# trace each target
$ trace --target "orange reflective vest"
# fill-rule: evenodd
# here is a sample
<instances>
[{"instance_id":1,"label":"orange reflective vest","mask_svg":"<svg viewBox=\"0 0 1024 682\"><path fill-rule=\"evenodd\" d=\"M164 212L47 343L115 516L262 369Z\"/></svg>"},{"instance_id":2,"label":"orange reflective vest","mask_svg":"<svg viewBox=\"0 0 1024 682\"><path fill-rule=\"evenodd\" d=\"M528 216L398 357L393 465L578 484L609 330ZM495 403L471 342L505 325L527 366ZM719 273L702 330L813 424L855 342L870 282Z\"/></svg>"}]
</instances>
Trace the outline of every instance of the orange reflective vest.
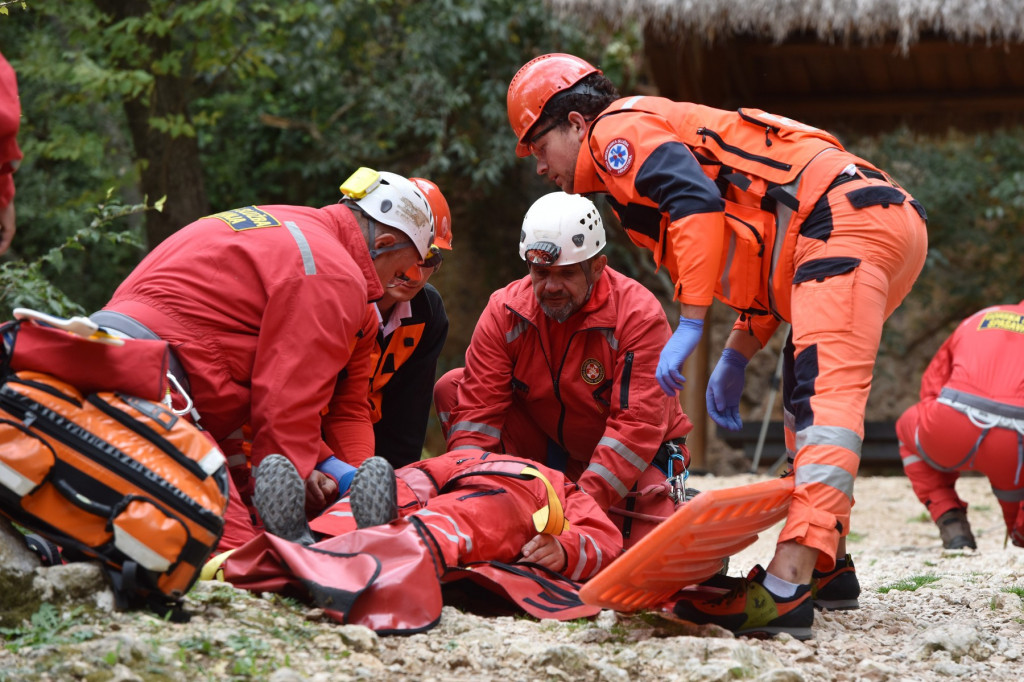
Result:
<instances>
[{"instance_id":1,"label":"orange reflective vest","mask_svg":"<svg viewBox=\"0 0 1024 682\"><path fill-rule=\"evenodd\" d=\"M376 334L372 360L373 373L370 379L369 399L378 454L385 457L396 467L418 461L422 455L432 400L432 395L438 358L446 340L449 324L441 295L428 283L411 301L398 326L386 334L381 330Z\"/></svg>"},{"instance_id":2,"label":"orange reflective vest","mask_svg":"<svg viewBox=\"0 0 1024 682\"><path fill-rule=\"evenodd\" d=\"M796 227L831 181L849 162L871 167L848 153L830 133L753 108L728 111L655 97L633 97L617 100L594 120L577 162L574 190L579 193L606 193L632 242L653 252L655 266L665 265L675 285L675 297L684 304L709 305L714 297L742 312L788 318L788 290L791 278L772 286L773 271L791 264ZM822 152L830 152L820 168L824 182L807 183L800 175Z\"/></svg>"}]
</instances>

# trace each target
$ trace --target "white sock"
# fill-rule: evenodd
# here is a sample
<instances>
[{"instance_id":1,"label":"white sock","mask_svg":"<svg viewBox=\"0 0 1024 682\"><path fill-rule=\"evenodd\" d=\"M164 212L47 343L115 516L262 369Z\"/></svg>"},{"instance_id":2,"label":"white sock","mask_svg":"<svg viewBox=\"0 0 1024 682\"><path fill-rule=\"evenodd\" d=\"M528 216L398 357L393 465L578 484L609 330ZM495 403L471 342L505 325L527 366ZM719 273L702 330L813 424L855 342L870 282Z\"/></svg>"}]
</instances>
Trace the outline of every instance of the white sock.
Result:
<instances>
[{"instance_id":1,"label":"white sock","mask_svg":"<svg viewBox=\"0 0 1024 682\"><path fill-rule=\"evenodd\" d=\"M789 598L795 595L796 591L800 586L799 584L794 584L767 572L763 584L766 589L774 595L783 598Z\"/></svg>"}]
</instances>

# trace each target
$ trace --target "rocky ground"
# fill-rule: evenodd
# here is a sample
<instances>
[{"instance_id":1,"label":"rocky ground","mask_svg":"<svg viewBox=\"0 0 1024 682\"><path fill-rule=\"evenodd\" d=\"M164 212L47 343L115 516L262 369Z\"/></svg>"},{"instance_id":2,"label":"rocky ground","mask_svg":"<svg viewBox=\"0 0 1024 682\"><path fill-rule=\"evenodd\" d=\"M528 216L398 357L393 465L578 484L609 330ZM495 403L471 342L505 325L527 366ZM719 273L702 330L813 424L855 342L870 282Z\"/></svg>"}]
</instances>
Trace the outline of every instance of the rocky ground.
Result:
<instances>
[{"instance_id":1,"label":"rocky ground","mask_svg":"<svg viewBox=\"0 0 1024 682\"><path fill-rule=\"evenodd\" d=\"M220 582L199 583L186 598L194 618L187 624L170 623L143 613L111 612L109 596L88 564L36 570L29 587L3 580L4 604L12 602L12 590L36 592L45 603L18 620L6 605L0 664L0 680L271 680L275 681L381 679L412 680L764 680L1020 680L1024 675L1024 549L1004 545L1002 520L985 478L962 479L957 489L973 505L968 513L980 546L977 552L943 552L935 529L903 477L860 477L849 542L863 590L860 611L816 614L813 639L802 643L782 635L771 640L737 639L715 628L689 629L651 612L630 616L605 611L593 620L564 623L519 617L485 617L446 607L440 625L428 632L407 637L380 637L363 627L338 625L315 610L273 595L251 595ZM730 573L737 575L770 558L777 527L732 559ZM712 489L761 480L751 475L691 478L694 487Z\"/></svg>"}]
</instances>

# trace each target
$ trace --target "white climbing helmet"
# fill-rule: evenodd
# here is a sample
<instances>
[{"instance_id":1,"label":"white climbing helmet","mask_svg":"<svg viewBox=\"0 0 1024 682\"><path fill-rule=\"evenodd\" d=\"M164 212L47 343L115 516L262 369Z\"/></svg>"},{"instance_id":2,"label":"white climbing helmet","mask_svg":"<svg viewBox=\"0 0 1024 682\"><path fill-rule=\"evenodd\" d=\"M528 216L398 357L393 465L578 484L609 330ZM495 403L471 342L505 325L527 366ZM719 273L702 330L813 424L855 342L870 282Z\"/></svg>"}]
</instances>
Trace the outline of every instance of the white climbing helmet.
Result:
<instances>
[{"instance_id":1,"label":"white climbing helmet","mask_svg":"<svg viewBox=\"0 0 1024 682\"><path fill-rule=\"evenodd\" d=\"M378 222L401 231L409 237L422 258L426 258L434 238L434 219L429 203L423 193L409 179L394 173L383 171L379 172L366 168L359 168L340 188L343 194L369 216Z\"/></svg>"},{"instance_id":2,"label":"white climbing helmet","mask_svg":"<svg viewBox=\"0 0 1024 682\"><path fill-rule=\"evenodd\" d=\"M605 232L601 215L594 203L585 197L559 192L553 192L538 199L529 209L524 218L520 239L519 252L522 259L533 265L568 265L582 262L600 252L605 245Z\"/></svg>"}]
</instances>

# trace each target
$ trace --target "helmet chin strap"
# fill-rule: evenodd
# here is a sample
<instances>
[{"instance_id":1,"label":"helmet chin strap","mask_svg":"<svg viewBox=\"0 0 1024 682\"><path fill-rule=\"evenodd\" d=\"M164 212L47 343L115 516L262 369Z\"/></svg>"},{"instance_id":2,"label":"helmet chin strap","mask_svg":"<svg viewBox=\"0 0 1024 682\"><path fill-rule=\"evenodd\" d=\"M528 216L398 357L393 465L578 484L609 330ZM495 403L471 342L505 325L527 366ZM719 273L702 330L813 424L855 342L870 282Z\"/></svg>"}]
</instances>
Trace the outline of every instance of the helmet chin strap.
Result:
<instances>
[{"instance_id":1,"label":"helmet chin strap","mask_svg":"<svg viewBox=\"0 0 1024 682\"><path fill-rule=\"evenodd\" d=\"M594 283L588 264L590 259L586 260L579 264L582 270L588 285L585 296L580 306L581 309L590 300Z\"/></svg>"}]
</instances>

